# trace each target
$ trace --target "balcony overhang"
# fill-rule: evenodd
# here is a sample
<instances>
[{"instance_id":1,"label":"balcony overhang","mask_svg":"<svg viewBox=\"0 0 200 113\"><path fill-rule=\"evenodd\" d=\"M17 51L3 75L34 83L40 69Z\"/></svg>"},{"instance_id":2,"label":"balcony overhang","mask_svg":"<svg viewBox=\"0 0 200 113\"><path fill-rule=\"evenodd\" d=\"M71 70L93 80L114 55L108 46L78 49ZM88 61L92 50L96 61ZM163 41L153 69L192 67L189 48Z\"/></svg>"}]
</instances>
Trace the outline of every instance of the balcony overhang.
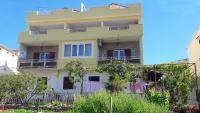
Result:
<instances>
[{"instance_id":1,"label":"balcony overhang","mask_svg":"<svg viewBox=\"0 0 200 113\"><path fill-rule=\"evenodd\" d=\"M90 40L101 39L105 41L127 41L134 41L139 40L139 38L143 36L143 34L142 29L143 29L141 24L133 24L135 25L130 25L128 29L109 29L109 27L90 27L85 30L87 31L81 32L69 32L65 29L61 29L49 30L48 29L47 34L30 35L30 33L28 32L23 32L19 33L19 40L18 38L19 43L31 44L33 43L38 44L42 45L41 44L40 42L45 43L57 43L61 41L64 41L69 40L67 41L74 40Z\"/></svg>"}]
</instances>

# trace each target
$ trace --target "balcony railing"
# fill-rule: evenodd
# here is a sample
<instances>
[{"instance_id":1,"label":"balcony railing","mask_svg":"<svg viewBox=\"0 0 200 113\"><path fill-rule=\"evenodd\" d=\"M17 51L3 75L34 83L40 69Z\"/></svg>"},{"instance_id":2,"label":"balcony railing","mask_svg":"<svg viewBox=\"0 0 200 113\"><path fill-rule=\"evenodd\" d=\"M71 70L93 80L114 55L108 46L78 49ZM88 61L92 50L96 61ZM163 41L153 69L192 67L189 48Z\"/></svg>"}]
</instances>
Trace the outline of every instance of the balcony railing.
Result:
<instances>
[{"instance_id":1,"label":"balcony railing","mask_svg":"<svg viewBox=\"0 0 200 113\"><path fill-rule=\"evenodd\" d=\"M109 28L110 32L112 30L124 30L129 29L129 25L123 25L119 26L110 26Z\"/></svg>"},{"instance_id":2,"label":"balcony railing","mask_svg":"<svg viewBox=\"0 0 200 113\"><path fill-rule=\"evenodd\" d=\"M74 32L86 32L87 29L85 28L75 28L73 29L69 29L68 28L69 32L73 33Z\"/></svg>"},{"instance_id":3,"label":"balcony railing","mask_svg":"<svg viewBox=\"0 0 200 113\"><path fill-rule=\"evenodd\" d=\"M127 56L118 58L114 57L98 57L99 64L100 63L109 62L113 60L119 60L124 61L122 60L128 61L132 63L140 63L140 57L134 56Z\"/></svg>"},{"instance_id":4,"label":"balcony railing","mask_svg":"<svg viewBox=\"0 0 200 113\"><path fill-rule=\"evenodd\" d=\"M57 60L55 59L24 59L26 60L22 60L18 61L20 62L20 68L56 68L57 66Z\"/></svg>"}]
</instances>

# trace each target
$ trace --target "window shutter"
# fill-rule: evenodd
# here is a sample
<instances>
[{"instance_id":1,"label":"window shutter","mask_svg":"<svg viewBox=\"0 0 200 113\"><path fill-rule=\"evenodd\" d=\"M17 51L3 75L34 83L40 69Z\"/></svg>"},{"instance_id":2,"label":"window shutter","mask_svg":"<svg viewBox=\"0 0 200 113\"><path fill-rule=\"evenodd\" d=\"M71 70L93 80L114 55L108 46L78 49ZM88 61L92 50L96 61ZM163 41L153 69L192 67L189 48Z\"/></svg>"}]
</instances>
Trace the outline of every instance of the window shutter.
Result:
<instances>
[{"instance_id":1,"label":"window shutter","mask_svg":"<svg viewBox=\"0 0 200 113\"><path fill-rule=\"evenodd\" d=\"M37 52L35 54L34 52L33 59L39 59L40 54L41 53Z\"/></svg>"},{"instance_id":2,"label":"window shutter","mask_svg":"<svg viewBox=\"0 0 200 113\"><path fill-rule=\"evenodd\" d=\"M112 58L113 56L113 50L108 50L107 52L107 56L108 58Z\"/></svg>"},{"instance_id":3,"label":"window shutter","mask_svg":"<svg viewBox=\"0 0 200 113\"><path fill-rule=\"evenodd\" d=\"M131 57L131 49L125 49L125 56L127 57Z\"/></svg>"},{"instance_id":4,"label":"window shutter","mask_svg":"<svg viewBox=\"0 0 200 113\"><path fill-rule=\"evenodd\" d=\"M55 54L56 56L55 52L50 52L49 55L49 59L55 59Z\"/></svg>"}]
</instances>

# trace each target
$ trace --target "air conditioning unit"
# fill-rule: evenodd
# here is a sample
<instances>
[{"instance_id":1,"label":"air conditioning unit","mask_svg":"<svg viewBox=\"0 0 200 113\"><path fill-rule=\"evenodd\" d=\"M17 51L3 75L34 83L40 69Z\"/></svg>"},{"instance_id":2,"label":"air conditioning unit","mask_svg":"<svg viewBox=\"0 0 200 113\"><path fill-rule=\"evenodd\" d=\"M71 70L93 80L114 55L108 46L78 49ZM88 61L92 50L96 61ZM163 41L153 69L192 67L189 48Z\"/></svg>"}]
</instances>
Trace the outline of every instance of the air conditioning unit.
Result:
<instances>
[{"instance_id":1,"label":"air conditioning unit","mask_svg":"<svg viewBox=\"0 0 200 113\"><path fill-rule=\"evenodd\" d=\"M98 46L98 47L102 47L102 40L100 39L97 40Z\"/></svg>"}]
</instances>

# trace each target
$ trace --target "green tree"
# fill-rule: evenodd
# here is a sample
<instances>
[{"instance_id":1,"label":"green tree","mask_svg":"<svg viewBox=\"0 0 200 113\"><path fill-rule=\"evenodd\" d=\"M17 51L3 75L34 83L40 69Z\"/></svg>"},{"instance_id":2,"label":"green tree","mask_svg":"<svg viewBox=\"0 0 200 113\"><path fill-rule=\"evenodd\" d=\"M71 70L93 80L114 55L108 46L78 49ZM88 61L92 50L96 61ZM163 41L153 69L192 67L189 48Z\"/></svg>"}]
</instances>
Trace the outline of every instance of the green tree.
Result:
<instances>
[{"instance_id":1,"label":"green tree","mask_svg":"<svg viewBox=\"0 0 200 113\"><path fill-rule=\"evenodd\" d=\"M59 69L58 71L58 75L63 72L67 72L69 77L70 77L70 79L73 83L80 82L81 82L81 95L83 92L83 78L85 74L89 71L90 71L91 67L90 69L89 66L88 66L83 62L79 60L71 60L73 61L66 62L66 63L63 68ZM72 80L72 76L74 77Z\"/></svg>"},{"instance_id":2,"label":"green tree","mask_svg":"<svg viewBox=\"0 0 200 113\"><path fill-rule=\"evenodd\" d=\"M134 70L136 70L136 66L138 68L139 66L134 65L125 61L120 61L114 60L109 63L103 64L99 66L96 70L97 72L102 73L108 73L110 76L109 80L107 84L107 89L113 91L111 92L117 91L121 91L125 83L127 83L129 81L134 79L138 74L136 74Z\"/></svg>"},{"instance_id":3,"label":"green tree","mask_svg":"<svg viewBox=\"0 0 200 113\"><path fill-rule=\"evenodd\" d=\"M191 88L193 84L193 81L192 74L188 65L182 64L174 64L170 65L159 65L156 70L166 75L165 82L165 87L170 93L170 97L173 99L177 100L177 104L181 104L182 105L186 104L189 97L191 93Z\"/></svg>"},{"instance_id":4,"label":"green tree","mask_svg":"<svg viewBox=\"0 0 200 113\"><path fill-rule=\"evenodd\" d=\"M33 74L29 73L21 73L18 75L5 75L0 77L0 98L17 98L22 100L20 101L24 104L26 103L36 94L44 92L47 87L44 82L41 78Z\"/></svg>"}]
</instances>

